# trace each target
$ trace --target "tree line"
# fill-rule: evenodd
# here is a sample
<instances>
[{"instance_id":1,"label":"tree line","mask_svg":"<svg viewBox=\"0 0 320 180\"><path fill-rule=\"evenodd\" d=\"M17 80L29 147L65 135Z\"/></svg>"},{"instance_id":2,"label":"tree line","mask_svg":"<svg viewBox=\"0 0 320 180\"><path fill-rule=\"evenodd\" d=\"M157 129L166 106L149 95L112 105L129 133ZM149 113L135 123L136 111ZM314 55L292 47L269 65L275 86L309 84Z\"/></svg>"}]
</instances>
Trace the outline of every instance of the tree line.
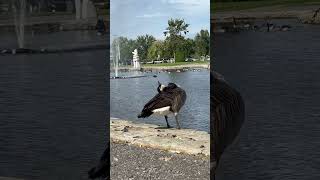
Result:
<instances>
[{"instance_id":1,"label":"tree line","mask_svg":"<svg viewBox=\"0 0 320 180\"><path fill-rule=\"evenodd\" d=\"M237 2L250 1L266 1L264 0L213 0L213 2Z\"/></svg>"},{"instance_id":2,"label":"tree line","mask_svg":"<svg viewBox=\"0 0 320 180\"><path fill-rule=\"evenodd\" d=\"M190 25L186 23L183 19L169 19L167 27L163 33L166 39L162 40L158 40L153 36L148 34L139 36L135 39L130 39L126 37L119 37L113 40L112 45L112 49L115 49L116 44L119 43L121 57L120 58L120 63L128 65L131 64L132 57L132 53L134 49L138 49L138 54L141 62L147 62L157 60L174 58L176 62L185 61L186 58L194 58L198 59L202 56L210 55L209 54L210 35L208 30L202 30L196 34L196 35L193 39L184 37L189 31L188 29Z\"/></svg>"}]
</instances>

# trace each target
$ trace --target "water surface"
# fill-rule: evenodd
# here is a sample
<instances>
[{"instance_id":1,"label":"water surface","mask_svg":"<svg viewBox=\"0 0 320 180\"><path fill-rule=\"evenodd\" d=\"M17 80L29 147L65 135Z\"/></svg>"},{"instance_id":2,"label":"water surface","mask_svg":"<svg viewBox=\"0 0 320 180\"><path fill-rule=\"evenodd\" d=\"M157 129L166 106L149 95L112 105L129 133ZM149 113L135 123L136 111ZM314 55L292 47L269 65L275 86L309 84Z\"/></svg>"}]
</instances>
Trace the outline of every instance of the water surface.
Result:
<instances>
[{"instance_id":1,"label":"water surface","mask_svg":"<svg viewBox=\"0 0 320 180\"><path fill-rule=\"evenodd\" d=\"M240 91L245 101L246 109L246 118L238 139L226 152L223 156L217 174L217 179L226 180L243 180L298 179L320 179L319 165L320 161L320 121L320 70L320 48L320 26L305 25L297 24L291 21L286 23L293 25L293 29L289 32L276 32L272 33L262 32L245 32L237 34L224 34L216 35L213 46L216 59L214 69L224 75L227 81Z\"/></svg>"},{"instance_id":2,"label":"water surface","mask_svg":"<svg viewBox=\"0 0 320 180\"><path fill-rule=\"evenodd\" d=\"M112 117L120 118L133 121L155 124L163 126L166 126L165 118L163 117L152 116L144 119L138 119L137 116L141 111L143 107L157 92L158 81L166 85L170 82L178 84L186 91L187 97L186 103L181 109L179 117L182 128L191 128L205 131L209 131L209 97L210 93L209 78L209 70L200 70L202 71L171 72L173 73L162 72L157 74L157 78L152 77L153 73L141 73L141 75L150 75L149 77L126 79L114 79L110 80L110 96L111 100L110 111ZM169 118L169 125L176 127L176 123L173 116Z\"/></svg>"},{"instance_id":3,"label":"water surface","mask_svg":"<svg viewBox=\"0 0 320 180\"><path fill-rule=\"evenodd\" d=\"M107 51L90 51L78 53L23 55L8 55L0 56L0 176L28 179L72 179L76 180L87 179L87 171L95 165L104 149L107 138L106 133L107 88L104 65L107 57ZM59 40L64 41L65 36L55 36L56 47ZM7 44L16 44L14 38ZM42 47L39 43L32 46ZM3 48L5 43L1 42Z\"/></svg>"}]
</instances>

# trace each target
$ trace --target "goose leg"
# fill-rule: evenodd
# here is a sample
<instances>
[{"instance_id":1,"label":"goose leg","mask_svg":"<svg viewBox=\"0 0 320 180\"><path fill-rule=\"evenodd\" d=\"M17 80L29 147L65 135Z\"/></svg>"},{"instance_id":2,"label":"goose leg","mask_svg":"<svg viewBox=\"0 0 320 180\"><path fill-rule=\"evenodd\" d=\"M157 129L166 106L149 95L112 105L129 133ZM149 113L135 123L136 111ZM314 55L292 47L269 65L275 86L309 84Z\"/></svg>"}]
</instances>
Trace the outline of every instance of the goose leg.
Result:
<instances>
[{"instance_id":1,"label":"goose leg","mask_svg":"<svg viewBox=\"0 0 320 180\"><path fill-rule=\"evenodd\" d=\"M165 118L167 124L167 128L171 128L171 127L168 122L168 117L166 115Z\"/></svg>"},{"instance_id":2,"label":"goose leg","mask_svg":"<svg viewBox=\"0 0 320 180\"><path fill-rule=\"evenodd\" d=\"M211 174L213 179L211 180L215 180L216 178L216 174L215 174L217 162L215 160L214 162L210 162L210 174Z\"/></svg>"},{"instance_id":3,"label":"goose leg","mask_svg":"<svg viewBox=\"0 0 320 180\"><path fill-rule=\"evenodd\" d=\"M179 121L177 115L179 114L175 113L175 115L174 113L177 125L177 128L180 129L181 129Z\"/></svg>"}]
</instances>

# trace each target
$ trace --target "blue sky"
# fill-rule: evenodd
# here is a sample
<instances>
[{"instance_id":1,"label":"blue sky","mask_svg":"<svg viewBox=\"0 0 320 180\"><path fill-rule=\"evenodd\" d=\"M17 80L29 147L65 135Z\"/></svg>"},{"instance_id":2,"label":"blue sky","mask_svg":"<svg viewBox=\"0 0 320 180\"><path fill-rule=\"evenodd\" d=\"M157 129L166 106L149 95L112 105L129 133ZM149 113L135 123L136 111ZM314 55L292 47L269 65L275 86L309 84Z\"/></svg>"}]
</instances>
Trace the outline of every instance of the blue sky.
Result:
<instances>
[{"instance_id":1,"label":"blue sky","mask_svg":"<svg viewBox=\"0 0 320 180\"><path fill-rule=\"evenodd\" d=\"M135 39L139 35L149 34L154 36L158 39L165 39L163 32L167 26L168 19L173 18L183 18L189 25L189 33L187 37L193 38L197 32L198 32L202 29L210 29L210 0L111 0L110 13L110 30L111 40L116 36L123 36Z\"/></svg>"}]
</instances>

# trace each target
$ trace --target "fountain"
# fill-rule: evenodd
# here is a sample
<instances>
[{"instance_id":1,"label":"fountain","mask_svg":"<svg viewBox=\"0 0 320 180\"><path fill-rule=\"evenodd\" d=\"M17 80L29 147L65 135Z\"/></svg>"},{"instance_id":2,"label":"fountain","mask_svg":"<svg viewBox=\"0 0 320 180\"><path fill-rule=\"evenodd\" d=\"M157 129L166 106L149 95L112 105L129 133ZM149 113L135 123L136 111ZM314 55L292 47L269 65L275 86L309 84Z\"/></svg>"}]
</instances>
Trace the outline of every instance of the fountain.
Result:
<instances>
[{"instance_id":1,"label":"fountain","mask_svg":"<svg viewBox=\"0 0 320 180\"><path fill-rule=\"evenodd\" d=\"M26 0L16 0L13 6L13 10L15 26L15 30L16 32L18 45L20 49L24 48L24 37L25 31L24 31L26 11Z\"/></svg>"},{"instance_id":2,"label":"fountain","mask_svg":"<svg viewBox=\"0 0 320 180\"><path fill-rule=\"evenodd\" d=\"M113 64L112 64L113 66L114 76L110 77L114 79L119 78L119 72L118 74L120 55L120 47L119 42L117 38L116 37L112 44L110 54L110 60L111 60Z\"/></svg>"},{"instance_id":3,"label":"fountain","mask_svg":"<svg viewBox=\"0 0 320 180\"><path fill-rule=\"evenodd\" d=\"M116 44L113 44L110 59L112 60L113 64L114 76L111 76L111 79L121 79L136 78L147 77L151 75L139 75L138 71L140 70L140 66L138 52L136 48L132 53L133 55L133 68L134 72L129 76L119 76L118 73L119 69L120 51L120 46L118 40L115 40L114 43ZM157 75L152 75L152 77L157 77Z\"/></svg>"},{"instance_id":4,"label":"fountain","mask_svg":"<svg viewBox=\"0 0 320 180\"><path fill-rule=\"evenodd\" d=\"M31 21L27 23L28 19L28 8L31 2L32 1L26 0L12 0L9 4L11 5L12 11L13 27L17 41L16 47L11 48L6 48L0 49L0 55L4 55L11 54L15 55L22 54L28 54L59 53L78 52L86 50L90 50L105 49L108 47L107 44L95 44L88 46L84 46L64 48L59 47L55 48L32 48L26 47L26 39L27 35L26 32L27 26L33 28L33 24L38 26L37 22ZM84 18L95 18L96 14L94 6L92 2L87 0L82 0L83 4L82 8ZM39 18L39 24L44 24L49 26L50 22L48 22L41 16L35 14L35 17ZM84 23L87 23L89 21L83 20ZM33 29L32 31L32 37L34 37ZM61 27L59 31L62 31Z\"/></svg>"},{"instance_id":5,"label":"fountain","mask_svg":"<svg viewBox=\"0 0 320 180\"><path fill-rule=\"evenodd\" d=\"M115 65L115 77L118 77L118 69L120 57L121 52L120 54L120 48L119 43L117 43L116 50Z\"/></svg>"}]
</instances>

